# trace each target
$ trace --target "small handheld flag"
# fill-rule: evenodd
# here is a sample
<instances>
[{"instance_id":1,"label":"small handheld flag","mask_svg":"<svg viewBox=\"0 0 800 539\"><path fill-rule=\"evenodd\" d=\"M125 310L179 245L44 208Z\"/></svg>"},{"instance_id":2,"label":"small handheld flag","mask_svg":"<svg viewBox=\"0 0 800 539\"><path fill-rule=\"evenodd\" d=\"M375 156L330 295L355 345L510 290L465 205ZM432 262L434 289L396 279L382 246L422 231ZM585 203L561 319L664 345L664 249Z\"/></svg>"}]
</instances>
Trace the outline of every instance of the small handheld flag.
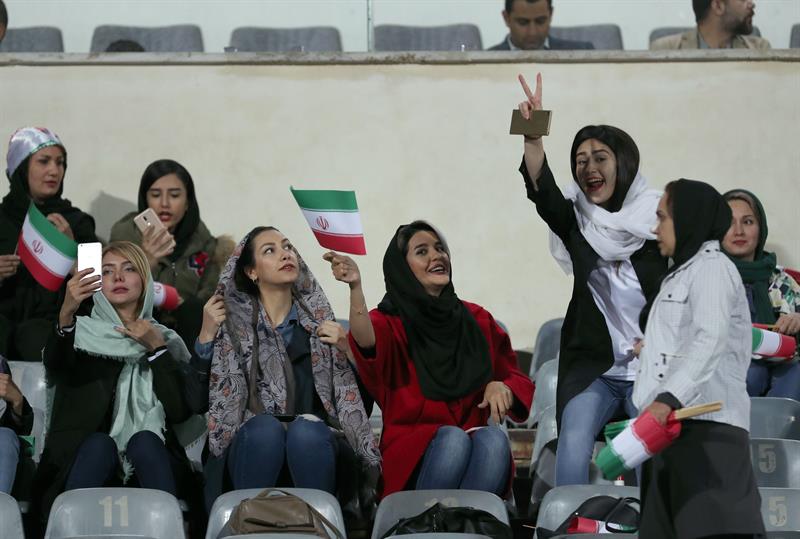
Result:
<instances>
[{"instance_id":1,"label":"small handheld flag","mask_svg":"<svg viewBox=\"0 0 800 539\"><path fill-rule=\"evenodd\" d=\"M18 255L25 266L38 283L50 291L57 291L65 280L77 257L77 243L63 234L36 208L35 204L31 202L22 227L17 246Z\"/></svg>"},{"instance_id":2,"label":"small handheld flag","mask_svg":"<svg viewBox=\"0 0 800 539\"><path fill-rule=\"evenodd\" d=\"M359 255L366 255L366 250L362 225L354 191L320 190L298 190L290 188L293 195L309 225L321 246L334 250Z\"/></svg>"},{"instance_id":3,"label":"small handheld flag","mask_svg":"<svg viewBox=\"0 0 800 539\"><path fill-rule=\"evenodd\" d=\"M597 520L579 516L574 516L570 522L567 529L567 534L611 534L629 532L635 532L637 527L616 523Z\"/></svg>"},{"instance_id":4,"label":"small handheld flag","mask_svg":"<svg viewBox=\"0 0 800 539\"><path fill-rule=\"evenodd\" d=\"M766 360L776 362L791 362L795 355L797 347L797 343L795 338L772 331L770 331L771 327L761 324L753 324L752 333L753 340L752 349L752 353Z\"/></svg>"},{"instance_id":5,"label":"small handheld flag","mask_svg":"<svg viewBox=\"0 0 800 539\"><path fill-rule=\"evenodd\" d=\"M176 309L179 304L179 295L177 290L175 287L158 282L153 282L154 292L153 304L154 306L166 311L170 311Z\"/></svg>"}]
</instances>

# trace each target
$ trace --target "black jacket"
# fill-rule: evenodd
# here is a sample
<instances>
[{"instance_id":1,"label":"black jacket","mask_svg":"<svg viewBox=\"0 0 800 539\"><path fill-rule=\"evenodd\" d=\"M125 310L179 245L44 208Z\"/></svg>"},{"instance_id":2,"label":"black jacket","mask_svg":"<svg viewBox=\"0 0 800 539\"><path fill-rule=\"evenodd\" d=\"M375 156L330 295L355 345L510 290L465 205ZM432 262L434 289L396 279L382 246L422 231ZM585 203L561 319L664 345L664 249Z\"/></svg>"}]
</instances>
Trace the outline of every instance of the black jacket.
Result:
<instances>
[{"instance_id":1,"label":"black jacket","mask_svg":"<svg viewBox=\"0 0 800 539\"><path fill-rule=\"evenodd\" d=\"M578 226L572 202L565 198L557 186L546 159L538 182L538 192L534 188L524 160L519 169L524 178L528 198L536 204L537 212L553 231L564 243L571 257L574 275L572 296L567 309L561 335L556 408L559 425L562 411L569 400L584 390L596 379L613 366L614 360L611 339L605 319L595 302L588 285L589 274L596 268L599 257L583 236ZM648 304L657 294L660 282L667 269L667 259L661 256L655 241L646 241L642 247L631 256L631 261Z\"/></svg>"},{"instance_id":2,"label":"black jacket","mask_svg":"<svg viewBox=\"0 0 800 539\"><path fill-rule=\"evenodd\" d=\"M549 48L548 50L591 50L595 49L594 45L590 42L569 40L557 38L551 35L548 36ZM494 51L511 51L508 41L508 36L501 42L487 50Z\"/></svg>"}]
</instances>

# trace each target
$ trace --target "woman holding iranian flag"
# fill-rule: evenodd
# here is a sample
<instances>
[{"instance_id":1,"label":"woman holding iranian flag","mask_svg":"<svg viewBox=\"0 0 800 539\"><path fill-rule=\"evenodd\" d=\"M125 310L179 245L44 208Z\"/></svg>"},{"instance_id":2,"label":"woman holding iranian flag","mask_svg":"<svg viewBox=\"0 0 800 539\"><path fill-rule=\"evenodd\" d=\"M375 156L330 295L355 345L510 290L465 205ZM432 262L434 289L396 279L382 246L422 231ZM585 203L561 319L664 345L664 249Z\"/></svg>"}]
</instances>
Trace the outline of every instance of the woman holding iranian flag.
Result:
<instances>
[{"instance_id":1,"label":"woman holding iranian flag","mask_svg":"<svg viewBox=\"0 0 800 539\"><path fill-rule=\"evenodd\" d=\"M736 268L720 249L720 242L731 225L731 210L720 194L708 184L682 179L668 184L658 206L658 223L656 231L660 253L674 260L649 311L641 357L641 369L634 386L634 404L664 426L673 409L717 401L722 401L722 410L682 421L680 436L669 446L643 465L641 490L642 518L639 535L648 539L672 538L689 539L708 537L758 537L765 532L760 513L761 502L751 465L749 442L750 403L745 381L752 345L751 323L744 286Z\"/></svg>"}]
</instances>

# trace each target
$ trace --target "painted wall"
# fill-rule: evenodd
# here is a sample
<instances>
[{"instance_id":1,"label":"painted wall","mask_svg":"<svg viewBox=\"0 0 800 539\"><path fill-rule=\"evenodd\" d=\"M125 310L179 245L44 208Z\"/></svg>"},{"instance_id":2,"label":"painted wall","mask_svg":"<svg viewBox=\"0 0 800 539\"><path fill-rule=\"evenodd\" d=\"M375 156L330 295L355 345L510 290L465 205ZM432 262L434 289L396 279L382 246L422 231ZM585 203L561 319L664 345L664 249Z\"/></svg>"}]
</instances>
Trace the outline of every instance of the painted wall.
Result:
<instances>
[{"instance_id":1,"label":"painted wall","mask_svg":"<svg viewBox=\"0 0 800 539\"><path fill-rule=\"evenodd\" d=\"M345 51L367 51L367 0L10 0L6 0L13 27L48 25L62 27L67 52L88 52L93 29L100 24L115 24L153 26L188 23L197 24L202 28L206 52L221 52L228 43L232 29L241 26L265 26L282 27L328 25L340 28ZM647 49L649 32L655 27L695 25L690 0L555 0L554 24L561 26L606 23L616 23L622 27L624 45L628 49ZM501 41L507 33L500 14L504 0L372 0L375 24L435 25L467 22L479 25L485 48ZM773 46L783 48L788 46L791 25L800 23L800 0L758 0L755 23Z\"/></svg>"},{"instance_id":2,"label":"painted wall","mask_svg":"<svg viewBox=\"0 0 800 539\"><path fill-rule=\"evenodd\" d=\"M360 259L369 306L374 306L383 294L381 260L387 243L398 224L426 217L444 230L453 251L454 282L460 297L482 303L510 327L515 346L531 346L540 323L565 312L572 284L547 253L547 229L527 200L518 169L523 142L507 134L510 113L523 96L515 79L518 72L535 75L531 65L473 64L469 65L310 65L0 66L0 132L4 138L20 125L46 125L61 135L69 151L65 196L97 217L99 234L106 236L114 220L133 207L140 175L150 161L168 156L182 162L195 177L203 218L213 232L239 238L255 225L272 224L281 228L295 243L325 287L338 313L347 313L347 287L334 281L304 220L289 193L289 187L356 189L361 208L369 255ZM587 123L611 123L626 129L640 145L643 172L655 188L680 177L707 180L722 191L735 187L751 187L763 200L771 221L769 246L787 266L800 267L800 151L800 70L796 61L563 64L542 65L545 106L555 111L546 149L559 182L571 182L568 154L574 132Z\"/></svg>"}]
</instances>

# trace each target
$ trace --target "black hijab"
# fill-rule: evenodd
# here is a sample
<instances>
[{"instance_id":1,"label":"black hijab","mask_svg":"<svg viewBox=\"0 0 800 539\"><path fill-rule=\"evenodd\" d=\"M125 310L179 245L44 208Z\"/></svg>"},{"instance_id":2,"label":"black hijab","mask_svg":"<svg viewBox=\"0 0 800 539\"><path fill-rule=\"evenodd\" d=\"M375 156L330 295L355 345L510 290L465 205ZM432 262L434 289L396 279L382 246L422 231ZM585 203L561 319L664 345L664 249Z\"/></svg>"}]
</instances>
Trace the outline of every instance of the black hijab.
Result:
<instances>
[{"instance_id":1,"label":"black hijab","mask_svg":"<svg viewBox=\"0 0 800 539\"><path fill-rule=\"evenodd\" d=\"M187 207L186 212L180 222L176 225L173 235L176 245L172 253L166 257L172 262L178 260L184 253L200 222L199 208L196 199L193 180L187 169L177 162L170 159L161 159L150 164L145 170L141 179L138 194L138 208L140 212L148 208L147 192L156 181L169 174L174 174L181 180L187 193Z\"/></svg>"},{"instance_id":2,"label":"black hijab","mask_svg":"<svg viewBox=\"0 0 800 539\"><path fill-rule=\"evenodd\" d=\"M680 179L667 185L665 189L674 225L676 242L675 251L672 257L674 264L667 273L673 272L695 255L706 241L715 240L722 241L731 225L732 213L728 204L719 192L712 186L703 182L685 179Z\"/></svg>"},{"instance_id":3,"label":"black hijab","mask_svg":"<svg viewBox=\"0 0 800 539\"><path fill-rule=\"evenodd\" d=\"M386 294L378 307L381 312L401 317L408 338L409 354L415 365L422 393L428 399L442 401L452 401L476 391L491 380L492 370L488 344L475 319L459 299L456 294L451 280L438 297L430 296L414 275L406 260L406 255L398 240L402 232L411 233L408 237L417 231L426 230L436 235L447 248L443 238L431 225L422 221L416 221L410 224L399 227L388 246L383 260Z\"/></svg>"}]
</instances>

